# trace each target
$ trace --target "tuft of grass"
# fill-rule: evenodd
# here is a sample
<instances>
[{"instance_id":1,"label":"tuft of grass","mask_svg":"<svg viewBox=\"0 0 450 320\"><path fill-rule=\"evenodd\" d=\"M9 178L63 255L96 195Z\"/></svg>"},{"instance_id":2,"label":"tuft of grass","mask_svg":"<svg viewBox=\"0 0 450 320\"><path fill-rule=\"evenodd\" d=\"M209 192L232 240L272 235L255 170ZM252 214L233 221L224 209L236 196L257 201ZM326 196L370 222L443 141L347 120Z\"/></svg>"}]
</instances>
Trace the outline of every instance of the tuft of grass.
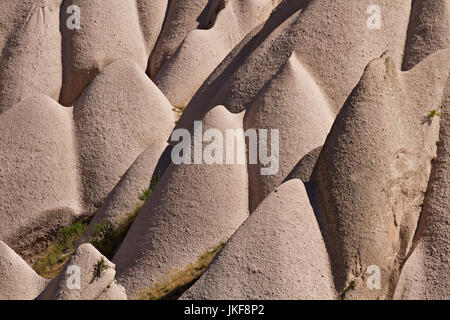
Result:
<instances>
[{"instance_id":1,"label":"tuft of grass","mask_svg":"<svg viewBox=\"0 0 450 320\"><path fill-rule=\"evenodd\" d=\"M94 226L93 230L91 232L91 238L90 243L98 250L104 255L109 258L110 258L113 253L113 251L116 246L118 239L117 233L112 223L108 221L104 222L98 224Z\"/></svg>"},{"instance_id":2,"label":"tuft of grass","mask_svg":"<svg viewBox=\"0 0 450 320\"><path fill-rule=\"evenodd\" d=\"M137 298L140 300L173 300L177 299L198 280L208 266L217 254L223 247L227 241L223 241L218 245L216 247L200 256L197 261L189 264L183 269L171 272L169 272L165 279L151 288L142 292Z\"/></svg>"},{"instance_id":3,"label":"tuft of grass","mask_svg":"<svg viewBox=\"0 0 450 320\"><path fill-rule=\"evenodd\" d=\"M430 111L428 115L428 118L431 119L437 116L438 117L440 117L440 112L439 114L438 110L434 109Z\"/></svg>"},{"instance_id":4,"label":"tuft of grass","mask_svg":"<svg viewBox=\"0 0 450 320\"><path fill-rule=\"evenodd\" d=\"M175 105L174 107L173 105L172 111L176 112L177 114L177 119L175 123L179 123L178 122L181 117L181 116L186 109L186 106L182 105Z\"/></svg>"},{"instance_id":5,"label":"tuft of grass","mask_svg":"<svg viewBox=\"0 0 450 320\"><path fill-rule=\"evenodd\" d=\"M160 173L157 173L152 179L150 184L150 188L143 191L143 193L139 196L139 200L143 201L145 203L148 199L155 189L160 179Z\"/></svg>"},{"instance_id":6,"label":"tuft of grass","mask_svg":"<svg viewBox=\"0 0 450 320\"><path fill-rule=\"evenodd\" d=\"M138 198L141 202L137 205L132 214L130 214L122 218L119 222L117 226L115 226L110 222L105 222L95 225L91 233L91 239L90 243L105 256L109 259L111 259L115 251L118 247L125 237L143 206L150 196L158 184L160 177L159 173L152 178L149 189L144 190Z\"/></svg>"},{"instance_id":7,"label":"tuft of grass","mask_svg":"<svg viewBox=\"0 0 450 320\"><path fill-rule=\"evenodd\" d=\"M75 249L74 245L80 238L87 226L86 223L78 222L73 225L61 228L59 232L59 240L54 244L50 246L46 253L35 262L32 267L40 276L49 279L54 278L61 270L63 266Z\"/></svg>"},{"instance_id":8,"label":"tuft of grass","mask_svg":"<svg viewBox=\"0 0 450 320\"><path fill-rule=\"evenodd\" d=\"M96 279L100 278L103 272L104 271L110 268L103 257L99 260L98 260L94 268L94 271L93 276L90 282L91 283L93 283Z\"/></svg>"}]
</instances>

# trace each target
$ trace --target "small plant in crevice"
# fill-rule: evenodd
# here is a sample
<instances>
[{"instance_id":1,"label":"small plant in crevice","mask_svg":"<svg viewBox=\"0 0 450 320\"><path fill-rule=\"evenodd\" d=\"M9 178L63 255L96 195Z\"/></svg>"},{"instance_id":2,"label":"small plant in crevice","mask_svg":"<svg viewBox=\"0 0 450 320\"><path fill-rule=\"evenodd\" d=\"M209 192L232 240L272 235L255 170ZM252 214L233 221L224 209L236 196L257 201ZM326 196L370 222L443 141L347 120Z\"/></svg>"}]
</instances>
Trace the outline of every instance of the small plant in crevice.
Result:
<instances>
[{"instance_id":1,"label":"small plant in crevice","mask_svg":"<svg viewBox=\"0 0 450 320\"><path fill-rule=\"evenodd\" d=\"M428 118L432 119L433 118L437 116L438 117L440 117L440 112L439 114L438 110L434 109L432 111L431 109L428 115Z\"/></svg>"},{"instance_id":2,"label":"small plant in crevice","mask_svg":"<svg viewBox=\"0 0 450 320\"><path fill-rule=\"evenodd\" d=\"M356 286L356 284L355 280L350 281L349 283L343 290L339 296L342 301L344 299L347 292L351 290L354 290Z\"/></svg>"},{"instance_id":3,"label":"small plant in crevice","mask_svg":"<svg viewBox=\"0 0 450 320\"><path fill-rule=\"evenodd\" d=\"M173 105L172 111L176 112L177 114L177 121L176 119L175 123L179 123L178 122L180 119L185 110L186 110L186 106L184 105L175 105L174 107Z\"/></svg>"},{"instance_id":4,"label":"small plant in crevice","mask_svg":"<svg viewBox=\"0 0 450 320\"><path fill-rule=\"evenodd\" d=\"M93 283L95 280L100 278L105 270L109 269L109 265L108 265L103 257L101 259L97 261L96 265L94 266L94 270L92 279L91 279L90 283Z\"/></svg>"},{"instance_id":5,"label":"small plant in crevice","mask_svg":"<svg viewBox=\"0 0 450 320\"><path fill-rule=\"evenodd\" d=\"M155 189L160 179L160 174L159 172L152 178L149 189L144 190L142 194L139 196L139 200L143 201L145 203L148 199Z\"/></svg>"}]
</instances>

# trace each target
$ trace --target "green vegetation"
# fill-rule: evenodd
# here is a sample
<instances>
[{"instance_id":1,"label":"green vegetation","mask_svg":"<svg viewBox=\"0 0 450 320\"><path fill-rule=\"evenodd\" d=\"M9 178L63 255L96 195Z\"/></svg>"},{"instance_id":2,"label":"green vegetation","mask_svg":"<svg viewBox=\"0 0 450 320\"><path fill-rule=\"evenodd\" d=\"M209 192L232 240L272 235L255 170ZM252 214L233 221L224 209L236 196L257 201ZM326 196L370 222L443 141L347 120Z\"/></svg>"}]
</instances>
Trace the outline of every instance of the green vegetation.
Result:
<instances>
[{"instance_id":1,"label":"green vegetation","mask_svg":"<svg viewBox=\"0 0 450 320\"><path fill-rule=\"evenodd\" d=\"M200 256L197 261L191 263L181 270L170 272L163 281L154 285L151 289L143 291L137 298L140 300L174 300L178 298L190 287L194 284L203 273L208 266L219 251L222 249L226 242L224 241L211 250Z\"/></svg>"},{"instance_id":2,"label":"green vegetation","mask_svg":"<svg viewBox=\"0 0 450 320\"><path fill-rule=\"evenodd\" d=\"M182 105L177 105L173 106L172 110L177 113L178 117L176 121L177 124L178 122L181 117L181 116L186 109L186 106Z\"/></svg>"},{"instance_id":3,"label":"green vegetation","mask_svg":"<svg viewBox=\"0 0 450 320\"><path fill-rule=\"evenodd\" d=\"M53 278L58 275L65 263L75 250L75 246L87 228L87 222L78 222L73 225L61 228L58 235L56 242L50 246L46 252L36 260L32 267L40 276L49 279ZM152 179L149 189L145 190L138 198L140 202L132 213L120 220L116 228L112 223L108 222L100 223L94 226L91 235L91 239L90 243L109 259L111 258L115 250L123 240L139 212L154 190L160 178L160 174L156 174Z\"/></svg>"},{"instance_id":4,"label":"green vegetation","mask_svg":"<svg viewBox=\"0 0 450 320\"><path fill-rule=\"evenodd\" d=\"M113 251L116 246L117 242L121 240L118 237L117 232L111 222L103 222L95 225L91 233L91 238L90 243L98 250L104 255L109 258L111 258Z\"/></svg>"},{"instance_id":5,"label":"green vegetation","mask_svg":"<svg viewBox=\"0 0 450 320\"><path fill-rule=\"evenodd\" d=\"M75 249L74 247L75 243L79 240L86 228L86 223L78 222L74 224L60 229L58 240L57 242L50 246L46 253L34 263L33 268L38 274L45 278L53 278L59 273L63 266Z\"/></svg>"},{"instance_id":6,"label":"green vegetation","mask_svg":"<svg viewBox=\"0 0 450 320\"><path fill-rule=\"evenodd\" d=\"M139 196L139 200L143 201L144 204L148 199L152 193L155 189L160 179L160 173L157 173L152 179L150 184L150 188L143 191L142 195Z\"/></svg>"},{"instance_id":7,"label":"green vegetation","mask_svg":"<svg viewBox=\"0 0 450 320\"><path fill-rule=\"evenodd\" d=\"M103 257L99 260L98 260L94 268L94 273L90 283L94 282L96 279L100 278L103 272L109 268L108 264L106 262Z\"/></svg>"},{"instance_id":8,"label":"green vegetation","mask_svg":"<svg viewBox=\"0 0 450 320\"><path fill-rule=\"evenodd\" d=\"M351 280L353 281L350 281L346 288L344 288L344 289L339 296L342 301L345 297L346 293L350 290L354 290L355 286L356 288L356 284L355 280Z\"/></svg>"},{"instance_id":9,"label":"green vegetation","mask_svg":"<svg viewBox=\"0 0 450 320\"><path fill-rule=\"evenodd\" d=\"M432 118L436 117L434 116L440 117L440 113L435 109L433 109L433 111L432 109L428 115L428 118L432 119Z\"/></svg>"},{"instance_id":10,"label":"green vegetation","mask_svg":"<svg viewBox=\"0 0 450 320\"><path fill-rule=\"evenodd\" d=\"M125 237L140 211L158 184L160 177L159 173L153 177L150 184L150 188L143 191L143 192L138 198L141 202L136 207L132 213L124 217L118 223L116 227L110 222L105 222L95 225L91 233L91 239L90 243L109 259L111 259L115 251L118 247Z\"/></svg>"}]
</instances>

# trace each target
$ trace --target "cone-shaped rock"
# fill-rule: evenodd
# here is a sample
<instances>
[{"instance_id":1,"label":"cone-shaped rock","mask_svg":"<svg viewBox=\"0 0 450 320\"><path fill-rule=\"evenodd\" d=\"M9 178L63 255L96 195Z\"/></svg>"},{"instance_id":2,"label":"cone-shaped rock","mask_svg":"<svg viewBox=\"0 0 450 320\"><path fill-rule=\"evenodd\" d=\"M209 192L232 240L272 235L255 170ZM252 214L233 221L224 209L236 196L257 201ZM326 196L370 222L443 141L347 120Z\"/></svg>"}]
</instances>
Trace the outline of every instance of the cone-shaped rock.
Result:
<instances>
[{"instance_id":1,"label":"cone-shaped rock","mask_svg":"<svg viewBox=\"0 0 450 320\"><path fill-rule=\"evenodd\" d=\"M189 32L197 28L199 24L199 18L202 12L206 7L208 0L179 0L175 1L168 1L168 6L164 23L160 34L149 61L149 69L151 77L154 78L162 67L173 55ZM218 2L214 0L210 2Z\"/></svg>"},{"instance_id":2,"label":"cone-shaped rock","mask_svg":"<svg viewBox=\"0 0 450 320\"><path fill-rule=\"evenodd\" d=\"M391 50L397 67L401 65L408 26L408 20L411 4L410 0L392 1L388 0L378 1L378 7L382 17L380 29L376 29L376 23L372 26L373 19L379 10L370 9L374 2L369 0L321 0L309 1L287 0L279 5L264 25L258 28L256 35L244 40L242 45L237 46L207 80L191 101L179 123L178 127L189 127L193 119L199 119L211 108L217 105L223 105L233 112L239 112L248 107L258 93L277 73L295 51L300 62L309 72L328 100L331 108L336 114L360 78L367 63L378 57L386 50Z\"/></svg>"},{"instance_id":3,"label":"cone-shaped rock","mask_svg":"<svg viewBox=\"0 0 450 320\"><path fill-rule=\"evenodd\" d=\"M135 0L69 0L63 2L62 11L61 30L63 41L63 83L60 100L63 105L71 106L92 79L107 66L116 60L128 58L136 62L142 70L146 69L148 55L146 42L141 28L137 5Z\"/></svg>"},{"instance_id":4,"label":"cone-shaped rock","mask_svg":"<svg viewBox=\"0 0 450 320\"><path fill-rule=\"evenodd\" d=\"M85 204L89 212L99 208L110 192L119 181L121 177L141 153L151 144L159 144L167 141L174 122L171 106L165 97L140 68L132 60L119 60L105 68L91 83L77 102L74 108L74 115L78 145Z\"/></svg>"},{"instance_id":5,"label":"cone-shaped rock","mask_svg":"<svg viewBox=\"0 0 450 320\"><path fill-rule=\"evenodd\" d=\"M47 280L39 276L27 263L2 241L0 241L0 300L31 300L37 297L47 284Z\"/></svg>"},{"instance_id":6,"label":"cone-shaped rock","mask_svg":"<svg viewBox=\"0 0 450 320\"><path fill-rule=\"evenodd\" d=\"M408 258L403 268L397 287L394 298L399 299L423 299L432 300L441 299L446 300L450 299L450 255L449 251L450 245L450 218L449 214L450 210L450 122L450 78L448 79L442 107L442 114L440 134L438 146L437 157L432 166L432 170L423 209L416 234L412 253Z\"/></svg>"},{"instance_id":7,"label":"cone-shaped rock","mask_svg":"<svg viewBox=\"0 0 450 320\"><path fill-rule=\"evenodd\" d=\"M408 70L418 63L430 54L436 51L450 47L450 2L447 0L416 0L413 5L405 50L403 65L403 69Z\"/></svg>"},{"instance_id":8,"label":"cone-shaped rock","mask_svg":"<svg viewBox=\"0 0 450 320\"><path fill-rule=\"evenodd\" d=\"M82 237L83 241L89 241L92 235L95 231L96 226L107 223L115 228L117 228L126 223L128 219L132 219L135 214L138 207L142 205L142 201L139 198L145 190L149 189L153 175L158 178L162 173L154 171L161 156L168 143L162 143L158 145L150 145L134 162L108 196L104 203L91 220L87 229Z\"/></svg>"},{"instance_id":9,"label":"cone-shaped rock","mask_svg":"<svg viewBox=\"0 0 450 320\"><path fill-rule=\"evenodd\" d=\"M90 244L83 244L77 248L75 252L66 263L60 274L54 279L50 283L44 291L38 297L39 300L91 300L95 299L103 294L105 290L108 291L113 283L114 285L115 266L102 255Z\"/></svg>"},{"instance_id":10,"label":"cone-shaped rock","mask_svg":"<svg viewBox=\"0 0 450 320\"><path fill-rule=\"evenodd\" d=\"M150 198L144 206L131 228L113 260L118 269L118 280L127 290L129 296L138 295L165 279L170 272L180 270L197 259L212 248L220 244L223 240L228 239L248 216L248 202L247 169L245 163L225 164L226 155L223 156L224 164L192 164L171 164L164 174ZM233 115L222 106L218 106L205 116L202 123L203 129L215 128L216 148L219 144L224 151L226 129L238 129L237 135L243 139L242 120L243 114ZM233 148L226 148L226 152L245 156L245 144L238 144ZM207 148L212 145L205 137L203 146L206 154L210 154ZM196 141L192 145L201 147L201 141ZM221 134L225 136L223 141L219 142ZM191 141L187 141L187 147L191 147Z\"/></svg>"},{"instance_id":11,"label":"cone-shaped rock","mask_svg":"<svg viewBox=\"0 0 450 320\"><path fill-rule=\"evenodd\" d=\"M19 1L21 2L6 0L6 4L2 3L2 12L6 6L6 15L12 15L5 18L6 26L5 27L0 19L1 29L8 26L8 20L13 25L10 30L4 29L8 32L4 48L0 46L1 51L0 64L0 114L23 99L39 94L45 94L58 101L62 84L61 39L59 28L59 7L62 0L32 1ZM3 30L0 31L3 36Z\"/></svg>"},{"instance_id":12,"label":"cone-shaped rock","mask_svg":"<svg viewBox=\"0 0 450 320\"><path fill-rule=\"evenodd\" d=\"M301 181L296 178L283 184L269 196L235 233L200 279L181 297L184 299L334 299L335 295L328 256L320 230L304 187Z\"/></svg>"},{"instance_id":13,"label":"cone-shaped rock","mask_svg":"<svg viewBox=\"0 0 450 320\"><path fill-rule=\"evenodd\" d=\"M367 67L361 80L348 99L335 122L322 151L317 165L320 217L319 221L324 231L324 235L330 255L337 288L345 298L358 299L386 298L392 292L398 269L408 252L416 227L431 167L431 159L435 156L436 144L438 137L438 119L429 117L430 108L440 105L440 95L434 94L443 90L450 66L449 50L441 50L428 58L409 72L401 73L388 54L371 62ZM372 276L374 271L378 273L376 282ZM346 290L350 284L355 286L354 290ZM374 280L374 287L366 283Z\"/></svg>"},{"instance_id":14,"label":"cone-shaped rock","mask_svg":"<svg viewBox=\"0 0 450 320\"><path fill-rule=\"evenodd\" d=\"M275 142L279 144L276 150L271 150L272 142L268 144L268 153L277 152L279 147L279 169L268 175L261 175L261 161L256 164L249 164L249 173L250 211L254 211L259 203L283 182L301 158L317 147L323 144L332 125L334 116L322 94L321 90L301 64L294 53L276 76L261 90L248 110L244 120L244 126L246 130L259 129L279 130L279 141Z\"/></svg>"},{"instance_id":15,"label":"cone-shaped rock","mask_svg":"<svg viewBox=\"0 0 450 320\"><path fill-rule=\"evenodd\" d=\"M76 167L76 155L73 131L72 110L62 106L47 96L39 95L24 100L0 115L0 215L2 223L0 225L0 238L7 243L24 258L45 248L48 235L58 231L60 227L71 224L81 213L79 185Z\"/></svg>"},{"instance_id":16,"label":"cone-shaped rock","mask_svg":"<svg viewBox=\"0 0 450 320\"><path fill-rule=\"evenodd\" d=\"M155 83L174 105L187 105L192 97L211 73L237 44L255 27L266 20L278 1L266 0L231 0L226 2L216 1L217 5L223 4L224 8L219 13L212 28L205 30L194 30L189 33L173 56L162 68L155 79ZM196 63L186 64L188 60Z\"/></svg>"}]
</instances>

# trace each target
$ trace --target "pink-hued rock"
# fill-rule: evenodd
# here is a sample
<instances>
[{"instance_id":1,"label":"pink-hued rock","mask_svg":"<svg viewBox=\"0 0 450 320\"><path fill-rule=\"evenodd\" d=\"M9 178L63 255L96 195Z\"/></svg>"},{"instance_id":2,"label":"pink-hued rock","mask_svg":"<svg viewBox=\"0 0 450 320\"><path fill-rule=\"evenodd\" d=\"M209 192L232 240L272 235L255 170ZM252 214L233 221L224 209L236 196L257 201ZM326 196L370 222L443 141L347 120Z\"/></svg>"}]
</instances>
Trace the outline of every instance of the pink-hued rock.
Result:
<instances>
[{"instance_id":1,"label":"pink-hued rock","mask_svg":"<svg viewBox=\"0 0 450 320\"><path fill-rule=\"evenodd\" d=\"M195 261L203 254L218 245L222 241L229 238L248 216L248 200L247 169L245 164L230 165L201 163L203 164L171 164L162 177L155 190L141 211L113 259L118 271L117 279L126 289L129 297L135 297L164 279L169 272L180 269ZM203 118L203 129L215 128L223 132L227 129L242 129L242 120L243 114L233 115L222 106L218 106ZM235 149L238 152L246 152L243 146Z\"/></svg>"},{"instance_id":2,"label":"pink-hued rock","mask_svg":"<svg viewBox=\"0 0 450 320\"><path fill-rule=\"evenodd\" d=\"M58 276L52 280L41 294L36 298L39 300L82 300L107 299L108 296L120 300L126 299L126 295L120 294L121 288L117 287L114 280L115 272L115 266L102 255L90 244L83 244L77 248L75 252L66 263Z\"/></svg>"},{"instance_id":3,"label":"pink-hued rock","mask_svg":"<svg viewBox=\"0 0 450 320\"><path fill-rule=\"evenodd\" d=\"M182 42L188 33L195 29L199 26L199 18L208 3L208 0L168 0L163 1L168 3L166 15L163 26L148 63L150 76L154 78L165 63L171 58Z\"/></svg>"},{"instance_id":4,"label":"pink-hued rock","mask_svg":"<svg viewBox=\"0 0 450 320\"><path fill-rule=\"evenodd\" d=\"M45 94L58 101L62 84L61 37L59 30L59 17L61 0L18 1L12 0L4 0L7 2L1 4L2 8L0 15L0 53L0 114L22 100L38 94Z\"/></svg>"},{"instance_id":5,"label":"pink-hued rock","mask_svg":"<svg viewBox=\"0 0 450 320\"><path fill-rule=\"evenodd\" d=\"M367 12L368 7L374 3L369 0L316 0L310 1L288 0L280 4L265 23L257 28L235 48L215 71L210 76L192 99L177 127L189 127L194 119L200 119L209 109L222 104L233 112L239 112L249 107L260 90L272 79L295 51L299 60L321 89L335 116L354 87L358 82L367 64L387 50L391 51L396 65L401 66L408 26L408 19L411 7L411 0L392 1L386 0L378 1L382 16L382 29L371 30L366 25L370 16Z\"/></svg>"},{"instance_id":6,"label":"pink-hued rock","mask_svg":"<svg viewBox=\"0 0 450 320\"><path fill-rule=\"evenodd\" d=\"M117 227L124 223L127 219L132 217L136 209L143 202L138 199L143 193L143 191L149 188L153 176L156 177L162 175L162 172L155 172L159 160L168 143L162 143L158 145L154 144L150 145L133 163L130 167L124 174L120 180L108 196L104 203L92 218L87 229L82 238L82 242L88 242L97 225L107 223L114 227Z\"/></svg>"},{"instance_id":7,"label":"pink-hued rock","mask_svg":"<svg viewBox=\"0 0 450 320\"><path fill-rule=\"evenodd\" d=\"M147 65L148 53L147 42L141 29L140 21L136 0L69 0L64 2L61 8L63 19L61 23L63 62L63 84L60 99L61 105L72 106L88 84L93 79L107 66L117 60L128 58L136 62L144 72ZM79 8L80 18L80 28L67 28L67 21L75 13L66 13L73 4Z\"/></svg>"},{"instance_id":8,"label":"pink-hued rock","mask_svg":"<svg viewBox=\"0 0 450 320\"><path fill-rule=\"evenodd\" d=\"M261 163L254 165L249 165L249 177L250 209L252 213L259 204L263 200L284 181L300 159L316 147L323 145L334 119L333 113L324 97L320 88L301 64L294 53L278 73L258 94L250 106L244 119L244 129L272 129L279 130L280 168L274 175L261 175Z\"/></svg>"},{"instance_id":9,"label":"pink-hued rock","mask_svg":"<svg viewBox=\"0 0 450 320\"><path fill-rule=\"evenodd\" d=\"M49 240L48 235L58 231L60 227L68 225L79 218L82 212L80 201L79 178L77 168L77 156L73 130L72 109L63 107L47 96L39 95L24 100L17 104L0 115L0 215L2 223L0 225L0 238L4 241L23 257L26 258L44 248Z\"/></svg>"},{"instance_id":10,"label":"pink-hued rock","mask_svg":"<svg viewBox=\"0 0 450 320\"><path fill-rule=\"evenodd\" d=\"M0 300L31 300L37 297L45 287L48 281L38 275L25 261L3 242L0 240Z\"/></svg>"},{"instance_id":11,"label":"pink-hued rock","mask_svg":"<svg viewBox=\"0 0 450 320\"><path fill-rule=\"evenodd\" d=\"M412 252L403 267L394 297L396 299L409 299L446 300L450 299L450 218L449 214L450 210L450 125L450 76L444 92L441 115L439 143L437 149L437 156L432 165L432 170L421 216L414 240Z\"/></svg>"},{"instance_id":12,"label":"pink-hued rock","mask_svg":"<svg viewBox=\"0 0 450 320\"><path fill-rule=\"evenodd\" d=\"M88 212L92 213L101 206L103 202L125 172L140 154L152 144L160 144L167 141L174 124L174 118L171 105L165 97L140 68L132 60L120 60L108 66L94 79L74 106L74 117L80 162L81 178L85 205Z\"/></svg>"},{"instance_id":13,"label":"pink-hued rock","mask_svg":"<svg viewBox=\"0 0 450 320\"><path fill-rule=\"evenodd\" d=\"M442 92L450 69L450 50L441 50L430 56L410 71L402 73L388 54L371 62L367 67L361 80L348 99L336 120L323 148L316 167L316 176L318 187L318 216L331 259L337 289L340 293L353 281L357 282L355 288L346 292L344 299L385 299L393 293L399 268L409 251L421 210L421 206L429 177L432 159L435 155L439 126L439 117L429 118L430 109L440 105ZM380 269L380 285L378 289L372 289L365 285L373 272L369 267L374 265Z\"/></svg>"},{"instance_id":14,"label":"pink-hued rock","mask_svg":"<svg viewBox=\"0 0 450 320\"><path fill-rule=\"evenodd\" d=\"M203 275L181 298L186 299L253 299L335 299L336 295L333 284L328 256L318 224L304 187L301 181L296 178L283 184L266 198L257 209L234 234Z\"/></svg>"},{"instance_id":15,"label":"pink-hued rock","mask_svg":"<svg viewBox=\"0 0 450 320\"><path fill-rule=\"evenodd\" d=\"M174 105L187 105L196 92L211 73L237 44L254 28L265 21L273 9L281 1L263 0L232 0L228 1L210 1L209 3L217 2L217 9L209 14L216 14L213 25L208 30L200 29L191 31L185 38L171 58L162 67L155 78L155 83ZM193 63L186 64L186 60Z\"/></svg>"},{"instance_id":16,"label":"pink-hued rock","mask_svg":"<svg viewBox=\"0 0 450 320\"><path fill-rule=\"evenodd\" d=\"M411 14L409 27L403 63L403 69L408 70L410 69L430 54L436 51L450 47L450 2L447 0L418 0L414 2Z\"/></svg>"}]
</instances>

